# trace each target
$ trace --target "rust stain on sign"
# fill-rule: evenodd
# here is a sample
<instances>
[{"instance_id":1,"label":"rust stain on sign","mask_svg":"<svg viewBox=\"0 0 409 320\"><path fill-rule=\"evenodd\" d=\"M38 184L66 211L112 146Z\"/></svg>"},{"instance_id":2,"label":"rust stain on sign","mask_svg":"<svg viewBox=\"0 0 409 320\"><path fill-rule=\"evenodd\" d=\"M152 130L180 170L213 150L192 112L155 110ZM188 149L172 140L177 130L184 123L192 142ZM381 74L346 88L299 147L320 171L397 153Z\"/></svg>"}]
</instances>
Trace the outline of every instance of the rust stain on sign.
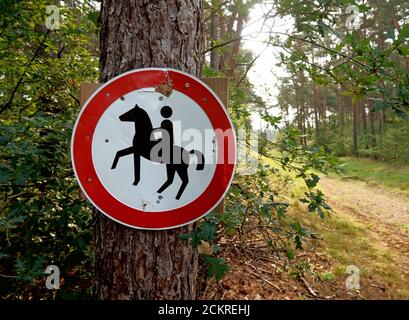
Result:
<instances>
[{"instance_id":1,"label":"rust stain on sign","mask_svg":"<svg viewBox=\"0 0 409 320\"><path fill-rule=\"evenodd\" d=\"M168 83L163 83L161 84L155 88L155 92L158 92L167 97L169 97L171 94L173 90L172 86Z\"/></svg>"}]
</instances>

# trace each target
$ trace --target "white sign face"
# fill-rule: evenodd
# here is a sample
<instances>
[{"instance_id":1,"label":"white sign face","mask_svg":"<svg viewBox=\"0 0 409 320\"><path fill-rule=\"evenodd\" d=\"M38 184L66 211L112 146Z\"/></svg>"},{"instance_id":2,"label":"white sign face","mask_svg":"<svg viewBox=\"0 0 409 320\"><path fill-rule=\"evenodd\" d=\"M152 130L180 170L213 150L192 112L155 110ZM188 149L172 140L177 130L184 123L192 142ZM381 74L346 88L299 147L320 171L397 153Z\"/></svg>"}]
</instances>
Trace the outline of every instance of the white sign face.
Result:
<instances>
[{"instance_id":1,"label":"white sign face","mask_svg":"<svg viewBox=\"0 0 409 320\"><path fill-rule=\"evenodd\" d=\"M143 211L156 212L175 209L190 203L201 195L209 185L216 169L217 142L213 127L208 117L199 105L189 97L179 91L173 90L172 94L168 97L162 95L153 88L143 88L128 93L119 99L115 100L103 113L95 129L92 141L92 160L99 180L112 196L127 206ZM188 166L184 164L182 159L179 164L161 163L152 160L152 155L156 151L151 148L147 153L140 147L140 162L135 169L134 152L141 146L161 140L164 121L171 124L172 132L167 131L173 138L172 144L177 151L181 147L189 153ZM197 170L200 155L190 154L193 149L204 157L204 169ZM132 151L118 158L115 169L113 165L117 153L132 147ZM138 112L126 119L121 120L121 116L135 109L137 105ZM168 176L175 176L169 185L161 188L168 180ZM135 181L135 170L139 170L139 181ZM143 121L150 122L147 126L139 124L143 115ZM144 131L151 131L151 126L155 131L151 136ZM182 178L186 179L187 183L184 187ZM165 109L171 114L163 114Z\"/></svg>"}]
</instances>

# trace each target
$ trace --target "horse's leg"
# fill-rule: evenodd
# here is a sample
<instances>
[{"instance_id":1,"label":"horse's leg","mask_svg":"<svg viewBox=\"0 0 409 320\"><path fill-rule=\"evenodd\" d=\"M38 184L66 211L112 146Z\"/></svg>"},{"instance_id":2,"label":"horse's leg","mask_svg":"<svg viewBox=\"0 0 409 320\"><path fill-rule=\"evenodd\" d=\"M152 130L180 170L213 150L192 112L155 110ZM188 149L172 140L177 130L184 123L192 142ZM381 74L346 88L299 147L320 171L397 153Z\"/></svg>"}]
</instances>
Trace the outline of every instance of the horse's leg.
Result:
<instances>
[{"instance_id":1,"label":"horse's leg","mask_svg":"<svg viewBox=\"0 0 409 320\"><path fill-rule=\"evenodd\" d=\"M140 154L135 152L134 155L134 180L133 184L134 186L138 185L138 184L140 180Z\"/></svg>"},{"instance_id":2,"label":"horse's leg","mask_svg":"<svg viewBox=\"0 0 409 320\"><path fill-rule=\"evenodd\" d=\"M167 175L167 179L163 185L160 188L160 189L156 192L161 193L172 184L174 179L175 173L176 170L174 166L170 164L168 164L167 166L166 164Z\"/></svg>"},{"instance_id":3,"label":"horse's leg","mask_svg":"<svg viewBox=\"0 0 409 320\"><path fill-rule=\"evenodd\" d=\"M188 175L188 166L180 166L177 171L182 181L182 183L176 196L176 199L179 200L183 193L185 189L189 182Z\"/></svg>"},{"instance_id":4,"label":"horse's leg","mask_svg":"<svg viewBox=\"0 0 409 320\"><path fill-rule=\"evenodd\" d=\"M117 152L113 163L111 169L115 169L120 158L124 156L129 155L135 152L133 147L129 147L129 148L124 149Z\"/></svg>"}]
</instances>

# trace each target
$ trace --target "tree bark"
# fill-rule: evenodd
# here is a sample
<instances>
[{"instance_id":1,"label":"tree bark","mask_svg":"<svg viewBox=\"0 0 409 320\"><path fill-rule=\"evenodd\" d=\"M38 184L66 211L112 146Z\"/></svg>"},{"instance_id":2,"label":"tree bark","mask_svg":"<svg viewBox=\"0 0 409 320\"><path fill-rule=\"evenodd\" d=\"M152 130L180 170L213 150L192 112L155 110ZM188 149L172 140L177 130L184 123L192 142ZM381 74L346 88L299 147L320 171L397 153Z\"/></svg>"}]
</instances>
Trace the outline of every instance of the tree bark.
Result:
<instances>
[{"instance_id":1,"label":"tree bark","mask_svg":"<svg viewBox=\"0 0 409 320\"><path fill-rule=\"evenodd\" d=\"M363 100L360 104L360 109L361 113L362 121L363 137L365 142L365 148L369 148L368 144L366 142L367 128L366 105L364 101Z\"/></svg>"},{"instance_id":2,"label":"tree bark","mask_svg":"<svg viewBox=\"0 0 409 320\"><path fill-rule=\"evenodd\" d=\"M304 80L303 70L298 70L296 76L296 82L294 82L294 84L296 95L297 115L296 113L297 121L297 128L299 132L300 136L300 144L302 145L306 145L305 130L305 100L304 93L305 95Z\"/></svg>"},{"instance_id":3,"label":"tree bark","mask_svg":"<svg viewBox=\"0 0 409 320\"><path fill-rule=\"evenodd\" d=\"M317 85L315 81L312 82L313 92L312 102L313 106L314 121L315 133L315 143L318 147L320 140L320 129L319 125L318 108L318 103L319 99L317 89ZM315 64L315 55L314 48L312 48L312 63Z\"/></svg>"},{"instance_id":4,"label":"tree bark","mask_svg":"<svg viewBox=\"0 0 409 320\"><path fill-rule=\"evenodd\" d=\"M142 67L173 67L197 76L200 75L204 57L202 53L204 49L203 24L203 8L201 0L171 0L167 1L155 0L124 0L120 1L104 0L101 6L100 22L101 26L100 43L100 65L101 69L100 80L104 82L125 71Z\"/></svg>"},{"instance_id":5,"label":"tree bark","mask_svg":"<svg viewBox=\"0 0 409 320\"><path fill-rule=\"evenodd\" d=\"M341 137L343 137L345 124L345 113L344 98L341 94L341 88L337 88L337 104L338 106L340 131Z\"/></svg>"},{"instance_id":6,"label":"tree bark","mask_svg":"<svg viewBox=\"0 0 409 320\"><path fill-rule=\"evenodd\" d=\"M219 27L220 31L219 35L221 39L225 39L224 38L227 32L227 29L226 22L222 14L220 14L218 15ZM225 57L225 53L221 53L219 57L219 65L218 70L225 70L225 66L226 62Z\"/></svg>"},{"instance_id":7,"label":"tree bark","mask_svg":"<svg viewBox=\"0 0 409 320\"><path fill-rule=\"evenodd\" d=\"M385 25L381 23L380 23L378 27L379 31L377 41L378 46L380 50L383 50L385 46L385 39L384 32L386 24ZM380 117L379 130L381 139L383 138L385 131L385 111L381 109L380 113ZM379 11L375 11L375 17L376 17L378 21L384 21L384 17L383 16ZM378 80L378 85L380 85L379 81Z\"/></svg>"},{"instance_id":8,"label":"tree bark","mask_svg":"<svg viewBox=\"0 0 409 320\"><path fill-rule=\"evenodd\" d=\"M386 119L385 110L381 110L380 113L380 131L382 138L385 134L385 127Z\"/></svg>"},{"instance_id":9,"label":"tree bark","mask_svg":"<svg viewBox=\"0 0 409 320\"><path fill-rule=\"evenodd\" d=\"M362 102L361 105L362 120L363 128L363 132L365 136L367 133L367 126L366 107L365 102Z\"/></svg>"},{"instance_id":10,"label":"tree bark","mask_svg":"<svg viewBox=\"0 0 409 320\"><path fill-rule=\"evenodd\" d=\"M218 38L218 18L219 18L216 10L214 9L213 9L211 10L210 27L211 46L212 48L215 44ZM210 54L210 64L212 69L215 70L219 70L220 59L219 58L219 54L216 50L212 50Z\"/></svg>"},{"instance_id":11,"label":"tree bark","mask_svg":"<svg viewBox=\"0 0 409 320\"><path fill-rule=\"evenodd\" d=\"M372 148L376 147L376 134L375 121L375 117L373 103L372 101L369 101L369 121L371 136L371 146Z\"/></svg>"},{"instance_id":12,"label":"tree bark","mask_svg":"<svg viewBox=\"0 0 409 320\"><path fill-rule=\"evenodd\" d=\"M306 146L307 145L306 134L306 119L305 100L305 79L303 71L300 70L300 84L301 88L300 105L301 123L302 145Z\"/></svg>"},{"instance_id":13,"label":"tree bark","mask_svg":"<svg viewBox=\"0 0 409 320\"><path fill-rule=\"evenodd\" d=\"M352 105L353 113L353 152L355 156L358 156L358 137L359 133L358 124L358 105L357 103L353 103Z\"/></svg>"},{"instance_id":14,"label":"tree bark","mask_svg":"<svg viewBox=\"0 0 409 320\"><path fill-rule=\"evenodd\" d=\"M315 130L315 144L318 145L319 145L320 139L319 140L320 134L319 122L318 113L318 96L315 82L313 82L313 106Z\"/></svg>"},{"instance_id":15,"label":"tree bark","mask_svg":"<svg viewBox=\"0 0 409 320\"><path fill-rule=\"evenodd\" d=\"M173 67L200 77L203 60L203 5L201 0L171 0L167 1L153 0L104 0L101 5L100 60L100 81L105 82L119 74L132 69L144 67ZM198 266L198 257L196 252L188 242L179 238L179 234L192 232L192 225L166 231L142 231L126 227L109 219L98 212L94 234L95 238L95 284L93 292L95 299L196 299L196 282Z\"/></svg>"},{"instance_id":16,"label":"tree bark","mask_svg":"<svg viewBox=\"0 0 409 320\"><path fill-rule=\"evenodd\" d=\"M240 45L241 41L239 39L241 36L244 24L244 19L245 17L241 14L239 14L237 20L237 24L234 39L238 39L236 41L232 42L231 47L231 51L229 56L227 73L226 71L227 76L231 77L234 75L236 68L237 62L237 58L239 53Z\"/></svg>"},{"instance_id":17,"label":"tree bark","mask_svg":"<svg viewBox=\"0 0 409 320\"><path fill-rule=\"evenodd\" d=\"M231 14L228 22L226 26L224 18L220 15L221 31L221 36L226 35L229 37L229 41L235 38L235 33L233 29L234 24L237 18L238 11L236 6L233 6ZM226 68L228 68L228 65L231 59L232 51L232 44L230 44L229 49L223 55L222 53L223 58L221 60L221 66L220 70L226 72Z\"/></svg>"}]
</instances>

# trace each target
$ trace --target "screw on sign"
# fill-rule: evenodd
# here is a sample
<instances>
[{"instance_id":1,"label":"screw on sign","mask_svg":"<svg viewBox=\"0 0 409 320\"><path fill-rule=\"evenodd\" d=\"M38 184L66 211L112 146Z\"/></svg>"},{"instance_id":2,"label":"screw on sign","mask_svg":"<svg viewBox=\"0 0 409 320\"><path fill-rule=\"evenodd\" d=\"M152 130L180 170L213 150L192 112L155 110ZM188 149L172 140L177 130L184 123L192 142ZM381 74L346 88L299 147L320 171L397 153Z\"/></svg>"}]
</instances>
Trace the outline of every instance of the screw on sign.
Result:
<instances>
[{"instance_id":1,"label":"screw on sign","mask_svg":"<svg viewBox=\"0 0 409 320\"><path fill-rule=\"evenodd\" d=\"M236 138L232 123L228 116L222 103L209 87L194 76L172 69L147 68L135 70L120 75L103 85L90 97L81 110L74 128L71 144L72 162L77 180L87 198L96 208L115 221L134 228L159 230L172 228L184 225L199 219L214 209L226 194L233 178L236 160Z\"/></svg>"}]
</instances>

